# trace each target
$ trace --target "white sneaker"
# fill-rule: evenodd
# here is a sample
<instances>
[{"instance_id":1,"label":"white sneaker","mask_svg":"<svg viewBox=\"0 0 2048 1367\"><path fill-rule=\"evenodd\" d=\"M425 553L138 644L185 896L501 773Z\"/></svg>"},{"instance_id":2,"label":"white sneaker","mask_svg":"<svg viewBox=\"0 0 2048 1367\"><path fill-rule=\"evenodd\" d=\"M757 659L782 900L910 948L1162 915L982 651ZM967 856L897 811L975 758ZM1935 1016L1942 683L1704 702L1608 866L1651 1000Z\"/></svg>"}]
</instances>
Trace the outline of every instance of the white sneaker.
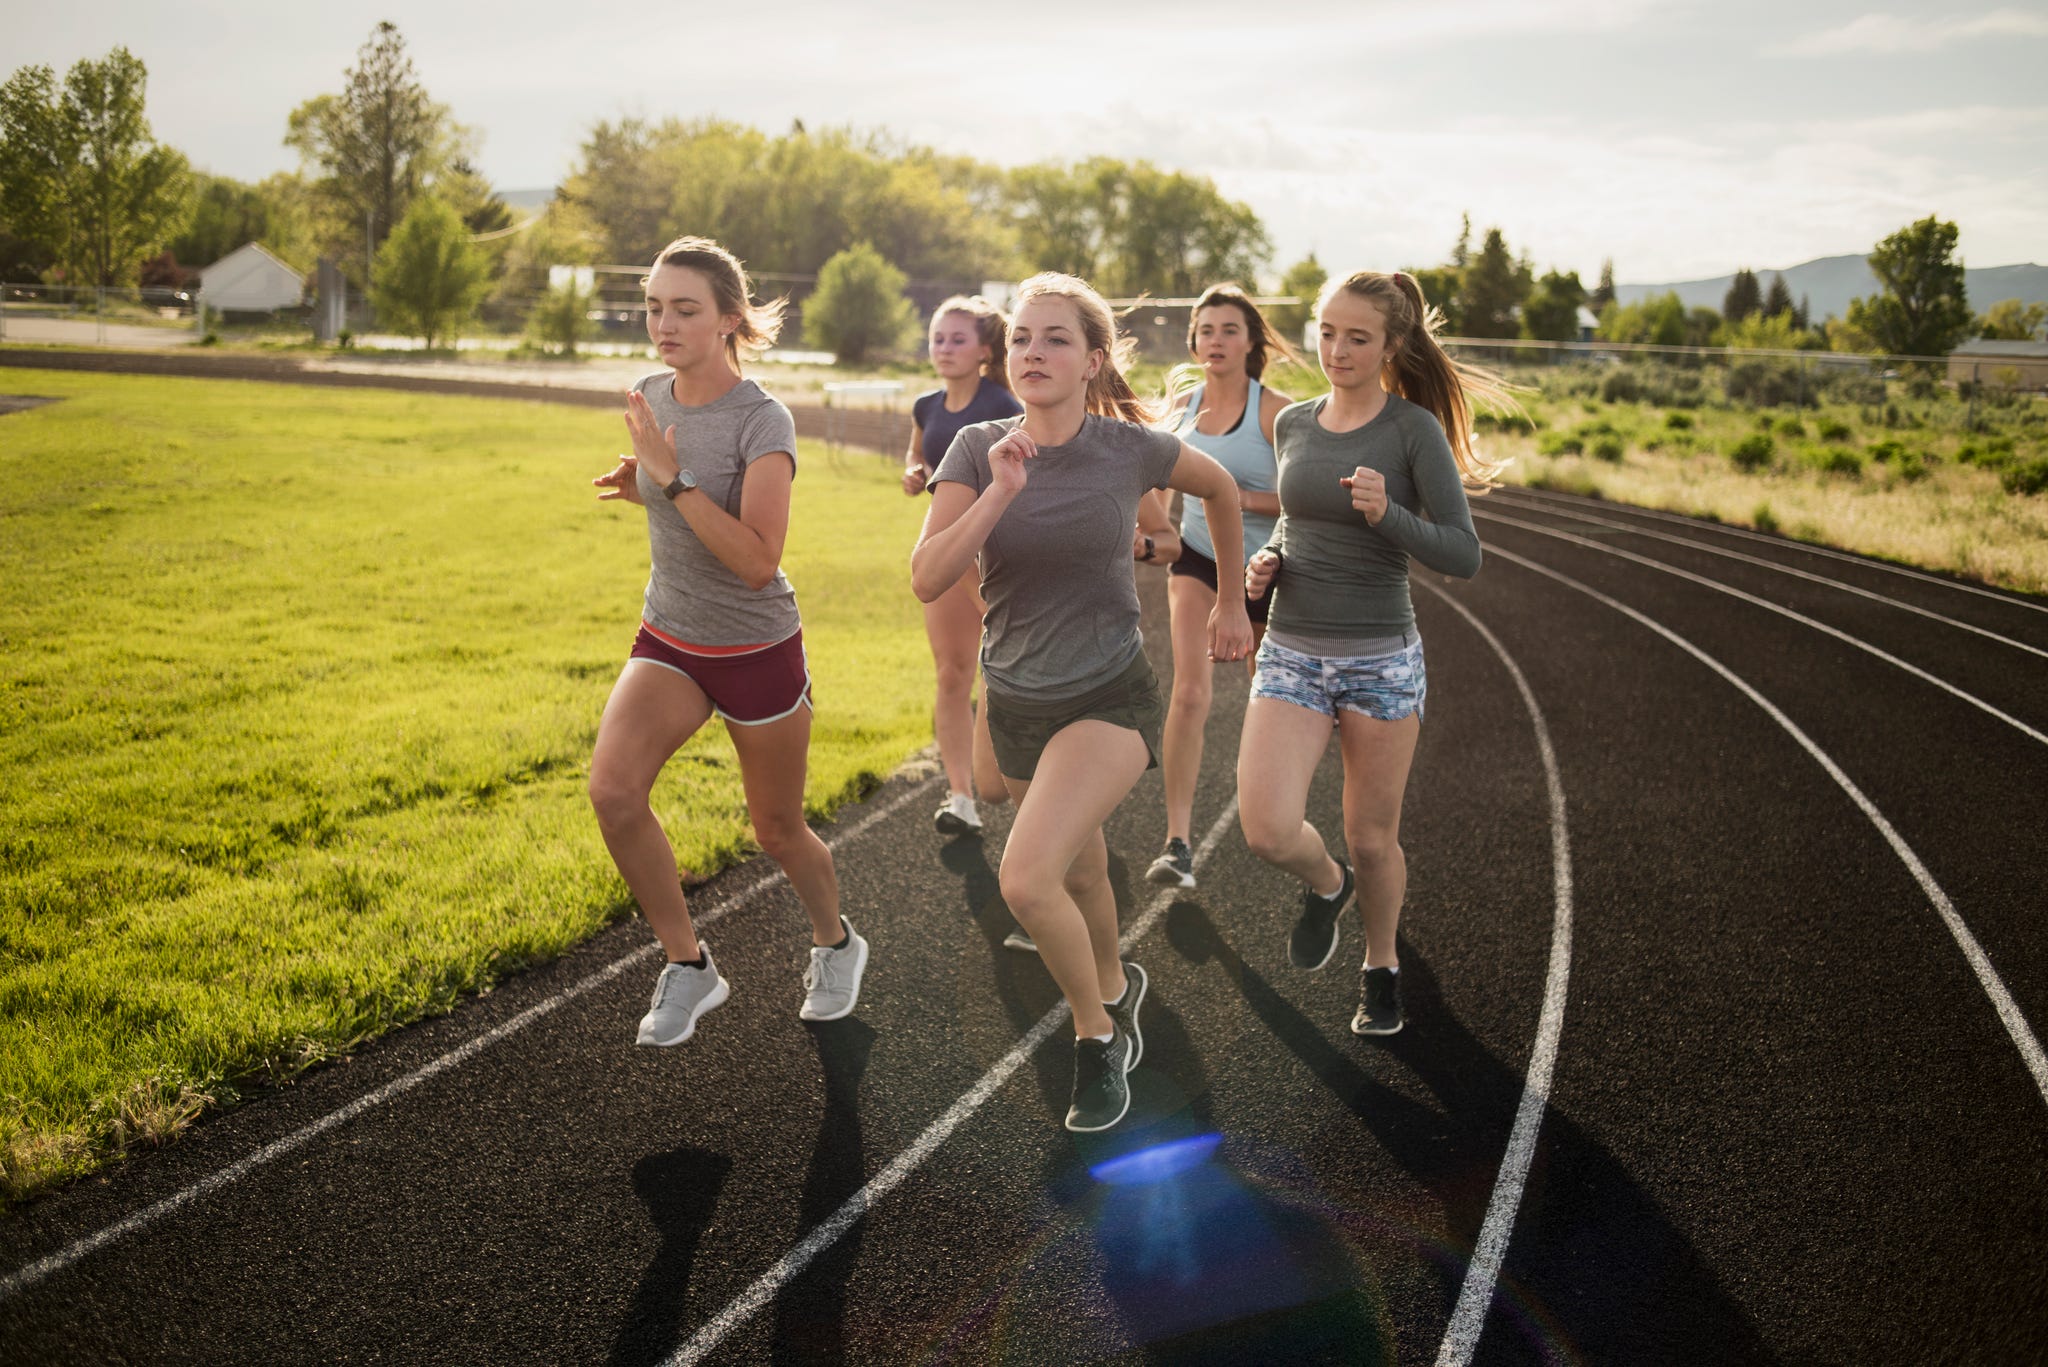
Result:
<instances>
[{"instance_id":1,"label":"white sneaker","mask_svg":"<svg viewBox=\"0 0 2048 1367\"><path fill-rule=\"evenodd\" d=\"M700 949L705 961L702 969L671 963L664 967L657 981L650 1009L640 1022L637 1044L665 1047L682 1043L692 1037L699 1017L728 1000L729 986L718 971L707 946L700 941Z\"/></svg>"},{"instance_id":2,"label":"white sneaker","mask_svg":"<svg viewBox=\"0 0 2048 1367\"><path fill-rule=\"evenodd\" d=\"M936 829L942 834L948 835L979 834L983 828L974 799L966 793L952 792L945 804L938 808L934 819Z\"/></svg>"},{"instance_id":3,"label":"white sneaker","mask_svg":"<svg viewBox=\"0 0 2048 1367\"><path fill-rule=\"evenodd\" d=\"M868 944L842 915L841 922L847 933L847 944L835 949L813 945L803 979L807 994L799 1018L810 1021L825 1021L841 1019L852 1012L856 1003L869 952Z\"/></svg>"}]
</instances>

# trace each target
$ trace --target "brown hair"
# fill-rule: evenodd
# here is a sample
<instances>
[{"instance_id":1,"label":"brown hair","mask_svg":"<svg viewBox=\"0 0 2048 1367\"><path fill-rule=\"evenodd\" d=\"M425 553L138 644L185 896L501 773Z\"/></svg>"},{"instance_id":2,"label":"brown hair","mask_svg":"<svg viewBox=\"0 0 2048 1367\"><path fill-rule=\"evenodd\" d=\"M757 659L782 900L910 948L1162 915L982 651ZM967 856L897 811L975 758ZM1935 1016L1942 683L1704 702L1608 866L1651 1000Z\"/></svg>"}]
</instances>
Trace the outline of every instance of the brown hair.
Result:
<instances>
[{"instance_id":1,"label":"brown hair","mask_svg":"<svg viewBox=\"0 0 2048 1367\"><path fill-rule=\"evenodd\" d=\"M1473 443L1472 399L1505 411L1520 411L1505 381L1495 372L1455 360L1445 352L1435 337L1443 324L1442 312L1427 304L1415 279L1404 271L1390 274L1362 271L1326 283L1316 302L1318 316L1339 290L1347 291L1379 307L1386 321L1388 350L1381 381L1387 390L1430 411L1443 427L1466 485L1489 489L1502 466L1479 457Z\"/></svg>"},{"instance_id":2,"label":"brown hair","mask_svg":"<svg viewBox=\"0 0 2048 1367\"><path fill-rule=\"evenodd\" d=\"M1205 307L1232 306L1241 311L1251 344L1246 359L1247 374L1254 379L1261 378L1270 358L1274 356L1297 365L1302 364L1301 358L1271 325L1244 290L1233 281L1210 285L1196 301L1190 312L1186 342L1190 355L1195 354L1197 338L1196 332L1199 314Z\"/></svg>"},{"instance_id":3,"label":"brown hair","mask_svg":"<svg viewBox=\"0 0 2048 1367\"><path fill-rule=\"evenodd\" d=\"M738 316L740 322L724 337L727 360L738 371L742 348L757 353L772 345L779 335L787 300L783 298L757 305L750 303L750 291L744 267L737 257L712 239L687 235L674 240L657 253L652 268L670 265L690 269L703 275L712 287L716 308L721 316ZM645 289L651 278L651 272L639 282Z\"/></svg>"},{"instance_id":4,"label":"brown hair","mask_svg":"<svg viewBox=\"0 0 2048 1367\"><path fill-rule=\"evenodd\" d=\"M1158 418L1153 405L1138 397L1122 371L1136 361L1137 345L1135 338L1117 336L1114 315L1100 295L1085 282L1071 275L1044 272L1019 283L1013 306L1018 313L1031 300L1046 297L1064 299L1074 305L1082 327L1085 346L1104 353L1104 363L1087 385L1086 408L1092 414L1138 424L1150 424Z\"/></svg>"},{"instance_id":5,"label":"brown hair","mask_svg":"<svg viewBox=\"0 0 2048 1367\"><path fill-rule=\"evenodd\" d=\"M982 367L983 376L1007 391L1010 387L1006 364L1009 318L984 296L955 295L942 302L931 315L934 322L948 313L960 313L974 320L980 343L989 349L989 358Z\"/></svg>"}]
</instances>

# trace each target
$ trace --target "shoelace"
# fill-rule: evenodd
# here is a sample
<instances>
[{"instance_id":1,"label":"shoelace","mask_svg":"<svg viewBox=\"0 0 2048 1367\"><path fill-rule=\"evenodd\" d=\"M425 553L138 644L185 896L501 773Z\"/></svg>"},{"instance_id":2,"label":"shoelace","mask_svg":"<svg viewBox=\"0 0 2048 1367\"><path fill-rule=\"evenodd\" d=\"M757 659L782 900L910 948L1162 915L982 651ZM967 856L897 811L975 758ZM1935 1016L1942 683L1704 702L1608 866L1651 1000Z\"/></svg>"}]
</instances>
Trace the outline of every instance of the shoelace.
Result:
<instances>
[{"instance_id":1,"label":"shoelace","mask_svg":"<svg viewBox=\"0 0 2048 1367\"><path fill-rule=\"evenodd\" d=\"M821 983L830 991L834 972L831 956L837 951L814 945L809 965L804 973L804 984L807 990L816 990Z\"/></svg>"}]
</instances>

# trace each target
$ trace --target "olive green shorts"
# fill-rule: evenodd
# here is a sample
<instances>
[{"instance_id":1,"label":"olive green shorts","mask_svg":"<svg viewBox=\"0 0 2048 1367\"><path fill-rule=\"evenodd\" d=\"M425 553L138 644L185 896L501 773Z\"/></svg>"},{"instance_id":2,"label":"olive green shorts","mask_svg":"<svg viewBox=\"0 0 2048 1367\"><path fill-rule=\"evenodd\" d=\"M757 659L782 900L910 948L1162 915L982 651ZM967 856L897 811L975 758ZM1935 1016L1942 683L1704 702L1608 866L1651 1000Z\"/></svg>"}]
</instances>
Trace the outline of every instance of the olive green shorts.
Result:
<instances>
[{"instance_id":1,"label":"olive green shorts","mask_svg":"<svg viewBox=\"0 0 2048 1367\"><path fill-rule=\"evenodd\" d=\"M1149 661L1141 650L1130 665L1106 684L1074 697L1049 701L1023 700L1006 697L985 683L984 692L991 739L1002 775L1025 782L1033 778L1039 758L1056 733L1081 720L1101 720L1139 733L1148 750L1148 769L1158 767L1166 703Z\"/></svg>"}]
</instances>

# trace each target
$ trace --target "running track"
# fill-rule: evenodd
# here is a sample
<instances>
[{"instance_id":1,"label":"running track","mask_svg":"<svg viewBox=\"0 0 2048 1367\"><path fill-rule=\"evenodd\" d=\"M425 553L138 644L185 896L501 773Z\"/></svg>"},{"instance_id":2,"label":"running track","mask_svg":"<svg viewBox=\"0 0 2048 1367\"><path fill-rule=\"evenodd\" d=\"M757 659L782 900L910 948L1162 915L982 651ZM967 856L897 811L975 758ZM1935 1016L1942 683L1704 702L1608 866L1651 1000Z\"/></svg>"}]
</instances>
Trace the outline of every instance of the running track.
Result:
<instances>
[{"instance_id":1,"label":"running track","mask_svg":"<svg viewBox=\"0 0 2048 1367\"><path fill-rule=\"evenodd\" d=\"M897 780L831 829L850 913L875 947L861 1009L845 1023L800 1024L801 915L765 860L724 875L696 903L735 995L683 1048L642 1052L630 1043L654 971L646 931L630 923L478 1000L0 1223L0 1356L9 1362L1224 1363L2048 1361L2048 839L2048 611L2040 604L1683 520L1548 494L1505 490L1476 504L1488 564L1470 584L1417 576L1433 688L1406 814L1408 1032L1371 1045L1349 1035L1358 932L1318 976L1286 965L1292 891L1247 855L1229 806L1243 676L1221 668L1195 830L1208 838L1196 893L1163 898L1139 877L1162 835L1156 773L1122 806L1109 830L1135 953L1153 976L1132 1119L1086 1142L1060 1129L1071 1068L1063 1009L1036 960L1007 951L994 869L1002 840L943 844L930 833L931 781ZM1320 773L1310 811L1334 838L1339 798L1334 759ZM1165 675L1161 578L1144 572L1149 643Z\"/></svg>"}]
</instances>

